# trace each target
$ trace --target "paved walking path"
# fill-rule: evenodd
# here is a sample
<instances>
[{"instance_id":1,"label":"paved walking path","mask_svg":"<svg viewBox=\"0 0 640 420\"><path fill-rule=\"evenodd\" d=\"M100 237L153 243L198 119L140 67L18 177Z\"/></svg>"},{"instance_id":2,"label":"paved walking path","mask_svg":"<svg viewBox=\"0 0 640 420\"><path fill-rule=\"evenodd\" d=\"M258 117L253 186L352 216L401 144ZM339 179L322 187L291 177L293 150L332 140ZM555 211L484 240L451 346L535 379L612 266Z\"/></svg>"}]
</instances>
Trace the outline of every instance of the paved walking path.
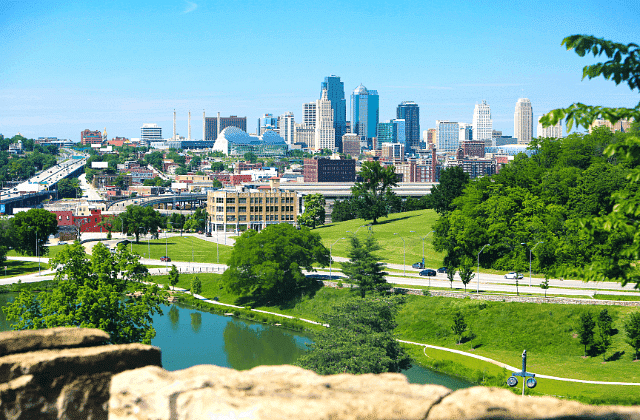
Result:
<instances>
[{"instance_id":1,"label":"paved walking path","mask_svg":"<svg viewBox=\"0 0 640 420\"><path fill-rule=\"evenodd\" d=\"M509 365L489 358L464 351L437 346L397 339L402 343L415 345L439 350L462 355L490 363L514 372L519 372L523 369L514 367ZM566 378L540 374L536 374L536 378L551 379L560 381L605 385L625 385L640 386L640 383L616 382L598 381L594 381Z\"/></svg>"}]
</instances>

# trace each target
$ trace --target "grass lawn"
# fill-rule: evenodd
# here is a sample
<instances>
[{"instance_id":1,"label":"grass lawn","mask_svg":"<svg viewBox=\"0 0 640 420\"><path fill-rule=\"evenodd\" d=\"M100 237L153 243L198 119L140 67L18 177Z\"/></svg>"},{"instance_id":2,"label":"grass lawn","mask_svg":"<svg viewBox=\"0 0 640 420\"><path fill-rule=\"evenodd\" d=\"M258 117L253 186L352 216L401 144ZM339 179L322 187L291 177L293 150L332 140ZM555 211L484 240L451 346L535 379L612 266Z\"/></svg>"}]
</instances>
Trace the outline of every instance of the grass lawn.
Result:
<instances>
[{"instance_id":1,"label":"grass lawn","mask_svg":"<svg viewBox=\"0 0 640 420\"><path fill-rule=\"evenodd\" d=\"M0 268L0 278L5 278L34 273L38 273L38 262L13 260L6 260L4 264ZM49 268L48 264L44 262L40 264L41 270L45 270ZM4 269L6 266L6 270Z\"/></svg>"},{"instance_id":2,"label":"grass lawn","mask_svg":"<svg viewBox=\"0 0 640 420\"><path fill-rule=\"evenodd\" d=\"M45 248L49 251L45 254L40 256L43 258L51 258L57 255L58 253L65 245L60 245L62 246L55 245L57 246L49 246ZM6 255L8 256L17 257L25 257L29 255L23 255L19 253L14 250L9 250ZM30 256L28 257L32 257L34 256Z\"/></svg>"},{"instance_id":3,"label":"grass lawn","mask_svg":"<svg viewBox=\"0 0 640 420\"><path fill-rule=\"evenodd\" d=\"M192 261L192 255L194 262L209 263L217 263L217 244L191 236L176 236L165 239L158 239L149 241L141 240L137 245L134 241L132 248L133 252L149 259L149 249L152 259L159 259L163 256L168 255L174 261L180 261L187 262ZM219 260L221 264L225 264L231 253L232 246L218 245L219 251Z\"/></svg>"},{"instance_id":4,"label":"grass lawn","mask_svg":"<svg viewBox=\"0 0 640 420\"><path fill-rule=\"evenodd\" d=\"M432 245L433 235L428 233L433 230L438 216L433 210L420 210L416 211L392 214L379 220L378 224L370 226L372 231L382 249L377 253L381 260L390 263L403 264L403 251L406 251L406 264L409 266L414 263L422 260L423 237L428 234L424 242L425 263L427 267L437 268L442 266L444 254L435 252ZM328 249L333 243L332 252L334 256L347 257L347 252L349 245L349 238L352 234L346 231L357 233L358 238L363 238L369 233L368 226L360 227L371 222L361 219L356 219L337 223L332 223L318 227L314 231L320 234L323 243Z\"/></svg>"}]
</instances>

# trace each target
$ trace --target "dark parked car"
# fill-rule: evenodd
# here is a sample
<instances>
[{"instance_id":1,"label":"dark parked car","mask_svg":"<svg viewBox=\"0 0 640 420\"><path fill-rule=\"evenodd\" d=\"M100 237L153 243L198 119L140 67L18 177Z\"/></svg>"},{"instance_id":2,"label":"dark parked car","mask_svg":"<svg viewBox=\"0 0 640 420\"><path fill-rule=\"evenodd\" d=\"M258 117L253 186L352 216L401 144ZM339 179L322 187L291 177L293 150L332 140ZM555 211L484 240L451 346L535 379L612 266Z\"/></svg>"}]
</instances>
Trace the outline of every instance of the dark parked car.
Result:
<instances>
[{"instance_id":1,"label":"dark parked car","mask_svg":"<svg viewBox=\"0 0 640 420\"><path fill-rule=\"evenodd\" d=\"M164 256L160 258L160 261L163 262L171 262L171 258L167 256Z\"/></svg>"},{"instance_id":2,"label":"dark parked car","mask_svg":"<svg viewBox=\"0 0 640 420\"><path fill-rule=\"evenodd\" d=\"M422 276L436 276L436 270L430 269L426 269L421 271L420 271L419 275Z\"/></svg>"},{"instance_id":3,"label":"dark parked car","mask_svg":"<svg viewBox=\"0 0 640 420\"><path fill-rule=\"evenodd\" d=\"M417 262L413 264L412 263L412 268L417 269L424 269L424 264L421 262Z\"/></svg>"},{"instance_id":4,"label":"dark parked car","mask_svg":"<svg viewBox=\"0 0 640 420\"><path fill-rule=\"evenodd\" d=\"M436 272L441 273L445 273L445 274L447 273L447 269L446 267L442 267L436 270L438 271Z\"/></svg>"}]
</instances>

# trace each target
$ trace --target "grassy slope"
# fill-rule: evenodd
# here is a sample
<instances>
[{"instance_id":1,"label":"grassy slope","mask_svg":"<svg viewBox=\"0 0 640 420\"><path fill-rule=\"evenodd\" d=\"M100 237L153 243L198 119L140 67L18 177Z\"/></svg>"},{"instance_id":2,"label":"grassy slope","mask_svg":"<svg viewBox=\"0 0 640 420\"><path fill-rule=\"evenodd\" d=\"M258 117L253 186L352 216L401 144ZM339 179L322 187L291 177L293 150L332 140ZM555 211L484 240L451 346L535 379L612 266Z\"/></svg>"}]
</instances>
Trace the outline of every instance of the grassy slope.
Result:
<instances>
[{"instance_id":1,"label":"grassy slope","mask_svg":"<svg viewBox=\"0 0 640 420\"><path fill-rule=\"evenodd\" d=\"M133 251L142 256L149 258L149 248L152 259L159 259L168 253L169 257L174 261L183 261L187 262L192 261L192 254L194 262L209 263L217 263L217 256L216 243L204 240L191 236L174 236L166 239L166 243L164 238L149 241L141 240L139 244L133 243ZM218 245L220 263L225 264L230 255L232 246Z\"/></svg>"}]
</instances>

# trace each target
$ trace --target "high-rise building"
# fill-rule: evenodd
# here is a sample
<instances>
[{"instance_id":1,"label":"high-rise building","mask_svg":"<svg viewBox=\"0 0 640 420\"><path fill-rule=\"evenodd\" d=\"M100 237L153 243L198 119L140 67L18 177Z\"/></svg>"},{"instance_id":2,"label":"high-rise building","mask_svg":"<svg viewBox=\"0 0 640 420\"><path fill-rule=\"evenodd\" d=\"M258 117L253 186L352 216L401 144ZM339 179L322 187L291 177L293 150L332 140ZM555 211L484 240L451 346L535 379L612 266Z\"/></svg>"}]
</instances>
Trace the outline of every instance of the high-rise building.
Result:
<instances>
[{"instance_id":1,"label":"high-rise building","mask_svg":"<svg viewBox=\"0 0 640 420\"><path fill-rule=\"evenodd\" d=\"M543 127L540 121L541 117L542 116L538 117L537 132L537 138L562 138L562 122L560 121L555 125L547 127Z\"/></svg>"},{"instance_id":2,"label":"high-rise building","mask_svg":"<svg viewBox=\"0 0 640 420\"><path fill-rule=\"evenodd\" d=\"M343 153L348 156L356 158L360 155L361 150L360 141L360 137L356 134L352 133L348 133L342 136Z\"/></svg>"},{"instance_id":3,"label":"high-rise building","mask_svg":"<svg viewBox=\"0 0 640 420\"><path fill-rule=\"evenodd\" d=\"M473 132L473 139L479 141L492 140L493 130L490 107L484 99L481 103L475 105L472 124Z\"/></svg>"},{"instance_id":4,"label":"high-rise building","mask_svg":"<svg viewBox=\"0 0 640 420\"><path fill-rule=\"evenodd\" d=\"M517 138L518 144L528 144L531 140L533 136L533 112L530 100L526 98L521 98L516 102L514 117L514 137Z\"/></svg>"},{"instance_id":5,"label":"high-rise building","mask_svg":"<svg viewBox=\"0 0 640 420\"><path fill-rule=\"evenodd\" d=\"M627 132L630 130L633 119L622 119L618 121L615 125L609 121L602 118L598 118L591 124L589 128L589 132L591 132L593 128L603 126L607 127L612 131L616 131Z\"/></svg>"},{"instance_id":6,"label":"high-rise building","mask_svg":"<svg viewBox=\"0 0 640 420\"><path fill-rule=\"evenodd\" d=\"M405 119L406 139L406 150L415 152L419 150L420 146L420 135L419 112L419 107L414 101L404 101L397 106L397 119Z\"/></svg>"},{"instance_id":7,"label":"high-rise building","mask_svg":"<svg viewBox=\"0 0 640 420\"><path fill-rule=\"evenodd\" d=\"M379 149L382 143L398 143L402 144L406 146L406 138L405 119L396 119L394 120L389 120L389 122L379 123L377 127L377 144Z\"/></svg>"},{"instance_id":8,"label":"high-rise building","mask_svg":"<svg viewBox=\"0 0 640 420\"><path fill-rule=\"evenodd\" d=\"M466 141L473 140L475 136L474 135L473 129L471 124L463 123L459 123L459 141Z\"/></svg>"},{"instance_id":9,"label":"high-rise building","mask_svg":"<svg viewBox=\"0 0 640 420\"><path fill-rule=\"evenodd\" d=\"M162 134L162 128L155 124L144 124L141 128L141 134L140 141L148 143L154 141L163 141Z\"/></svg>"},{"instance_id":10,"label":"high-rise building","mask_svg":"<svg viewBox=\"0 0 640 420\"><path fill-rule=\"evenodd\" d=\"M335 143L337 149L341 151L342 149L341 143L342 137L347 131L346 118L346 102L344 88L344 83L340 81L340 77L338 76L332 75L324 78L326 79L321 84L321 96L323 90L327 90L327 97L330 102L334 114L333 118L335 135L336 138Z\"/></svg>"},{"instance_id":11,"label":"high-rise building","mask_svg":"<svg viewBox=\"0 0 640 420\"><path fill-rule=\"evenodd\" d=\"M315 128L316 120L316 101L312 102L303 104L303 119L302 123L308 127Z\"/></svg>"},{"instance_id":12,"label":"high-rise building","mask_svg":"<svg viewBox=\"0 0 640 420\"><path fill-rule=\"evenodd\" d=\"M458 122L436 120L436 137L437 149L444 152L456 152L459 146L460 134L460 130Z\"/></svg>"},{"instance_id":13,"label":"high-rise building","mask_svg":"<svg viewBox=\"0 0 640 420\"><path fill-rule=\"evenodd\" d=\"M278 119L271 114L267 113L262 116L262 117L258 119L258 125L256 133L257 135L261 135L267 130L272 130L276 131L278 127Z\"/></svg>"},{"instance_id":14,"label":"high-rise building","mask_svg":"<svg viewBox=\"0 0 640 420\"><path fill-rule=\"evenodd\" d=\"M316 101L316 115L315 134L314 149L319 150L328 149L332 151L336 151L335 138L335 131L333 118L334 114L327 96L327 89L323 90L321 99Z\"/></svg>"},{"instance_id":15,"label":"high-rise building","mask_svg":"<svg viewBox=\"0 0 640 420\"><path fill-rule=\"evenodd\" d=\"M351 128L353 133L358 134L361 138L369 140L376 136L377 127L379 120L379 99L377 90L368 90L361 83L353 92L351 96Z\"/></svg>"},{"instance_id":16,"label":"high-rise building","mask_svg":"<svg viewBox=\"0 0 640 420\"><path fill-rule=\"evenodd\" d=\"M309 126L305 124L301 124L295 123L294 143L302 145L303 144L308 148L313 148L315 140L315 128Z\"/></svg>"},{"instance_id":17,"label":"high-rise building","mask_svg":"<svg viewBox=\"0 0 640 420\"><path fill-rule=\"evenodd\" d=\"M247 126L247 122L246 117L238 117L234 115L228 117L205 117L205 141L215 141L217 138L219 133L223 131L225 128L233 126L238 128L246 132ZM218 127L218 120L220 123L220 127Z\"/></svg>"},{"instance_id":18,"label":"high-rise building","mask_svg":"<svg viewBox=\"0 0 640 420\"><path fill-rule=\"evenodd\" d=\"M286 143L290 145L295 142L295 125L294 116L292 112L288 112L278 117L278 121L277 125L280 136L284 139Z\"/></svg>"}]
</instances>

